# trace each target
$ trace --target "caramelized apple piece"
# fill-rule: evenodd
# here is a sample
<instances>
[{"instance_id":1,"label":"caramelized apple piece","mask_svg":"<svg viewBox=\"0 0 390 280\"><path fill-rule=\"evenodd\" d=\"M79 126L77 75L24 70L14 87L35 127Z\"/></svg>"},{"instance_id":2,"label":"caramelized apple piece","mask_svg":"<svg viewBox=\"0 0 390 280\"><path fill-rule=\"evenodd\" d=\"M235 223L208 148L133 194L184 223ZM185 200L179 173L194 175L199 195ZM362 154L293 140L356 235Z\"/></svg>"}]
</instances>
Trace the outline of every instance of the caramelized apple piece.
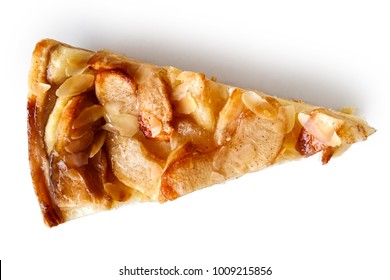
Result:
<instances>
[{"instance_id":1,"label":"caramelized apple piece","mask_svg":"<svg viewBox=\"0 0 390 280\"><path fill-rule=\"evenodd\" d=\"M169 141L172 130L171 121L172 123L172 109L171 104L168 98L167 86L162 77L163 73L157 72L148 73L149 72L138 74L140 75L137 92L138 110L138 120L140 129L146 138L167 141ZM142 75L146 75L148 77L143 77Z\"/></svg>"},{"instance_id":2,"label":"caramelized apple piece","mask_svg":"<svg viewBox=\"0 0 390 280\"><path fill-rule=\"evenodd\" d=\"M118 134L108 133L106 142L108 154L113 173L124 184L145 194L153 200L156 200L159 192L159 187L158 183L162 172L162 163L157 159L150 155L144 147L141 142L134 138L123 137Z\"/></svg>"}]
</instances>

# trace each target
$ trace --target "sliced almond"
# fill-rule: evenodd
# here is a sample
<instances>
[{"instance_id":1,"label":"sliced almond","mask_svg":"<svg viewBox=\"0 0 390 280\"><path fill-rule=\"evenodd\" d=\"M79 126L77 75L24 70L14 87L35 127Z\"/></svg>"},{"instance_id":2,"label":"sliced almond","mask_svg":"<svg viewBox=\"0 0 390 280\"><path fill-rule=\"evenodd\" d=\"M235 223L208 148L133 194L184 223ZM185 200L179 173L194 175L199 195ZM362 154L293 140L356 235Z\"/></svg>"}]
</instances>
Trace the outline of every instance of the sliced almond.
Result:
<instances>
[{"instance_id":1,"label":"sliced almond","mask_svg":"<svg viewBox=\"0 0 390 280\"><path fill-rule=\"evenodd\" d=\"M196 110L197 106L194 99L190 94L186 94L183 98L176 103L178 105L175 107L175 111L178 113L187 115L192 113Z\"/></svg>"},{"instance_id":2,"label":"sliced almond","mask_svg":"<svg viewBox=\"0 0 390 280\"><path fill-rule=\"evenodd\" d=\"M235 87L229 86L227 87L227 91L229 95L229 97L230 97L236 89Z\"/></svg>"},{"instance_id":3,"label":"sliced almond","mask_svg":"<svg viewBox=\"0 0 390 280\"><path fill-rule=\"evenodd\" d=\"M106 102L108 103L104 104L104 109L106 113L105 116L108 121L110 121L110 115L118 115L122 113L120 111L123 106L123 103L121 102Z\"/></svg>"},{"instance_id":4,"label":"sliced almond","mask_svg":"<svg viewBox=\"0 0 390 280\"><path fill-rule=\"evenodd\" d=\"M310 115L300 112L298 115L298 119L302 126L307 130L308 130L305 126L309 127L308 126L308 125L313 123L314 122L311 118Z\"/></svg>"},{"instance_id":5,"label":"sliced almond","mask_svg":"<svg viewBox=\"0 0 390 280\"><path fill-rule=\"evenodd\" d=\"M106 131L102 130L95 135L95 139L94 139L92 144L91 147L89 155L90 158L94 157L97 154L104 144L106 137Z\"/></svg>"},{"instance_id":6,"label":"sliced almond","mask_svg":"<svg viewBox=\"0 0 390 280\"><path fill-rule=\"evenodd\" d=\"M65 146L65 150L69 153L75 154L80 152L85 151L92 142L94 137L94 133L91 131L89 131L82 137L69 142L70 143Z\"/></svg>"},{"instance_id":7,"label":"sliced almond","mask_svg":"<svg viewBox=\"0 0 390 280\"><path fill-rule=\"evenodd\" d=\"M311 114L314 118L328 125L333 127L336 131L339 130L344 123L344 121L330 116L318 110L314 110Z\"/></svg>"},{"instance_id":8,"label":"sliced almond","mask_svg":"<svg viewBox=\"0 0 390 280\"><path fill-rule=\"evenodd\" d=\"M70 77L73 76L75 76L83 73L87 71L86 70L90 67L87 65L86 66L82 68L69 66L65 69L65 74Z\"/></svg>"},{"instance_id":9,"label":"sliced almond","mask_svg":"<svg viewBox=\"0 0 390 280\"><path fill-rule=\"evenodd\" d=\"M308 115L304 113L298 113L298 119L302 126L319 141L325 145L333 147L337 146L341 144L341 138L337 135L336 130L340 123L334 121L335 119L322 113L319 113L313 116Z\"/></svg>"},{"instance_id":10,"label":"sliced almond","mask_svg":"<svg viewBox=\"0 0 390 280\"><path fill-rule=\"evenodd\" d=\"M242 94L242 100L245 106L259 117L272 118L276 116L276 111L274 107L264 98L259 95L258 93L251 91L247 91Z\"/></svg>"},{"instance_id":11,"label":"sliced almond","mask_svg":"<svg viewBox=\"0 0 390 280\"><path fill-rule=\"evenodd\" d=\"M162 123L157 118L152 116L149 120L150 126L150 128L151 134L153 138L160 134L160 133L162 129Z\"/></svg>"},{"instance_id":12,"label":"sliced almond","mask_svg":"<svg viewBox=\"0 0 390 280\"><path fill-rule=\"evenodd\" d=\"M288 105L286 106L281 106L279 109L279 113L277 114L282 114L286 123L285 129L284 133L290 133L293 129L295 125L296 116L295 107L292 105Z\"/></svg>"},{"instance_id":13,"label":"sliced almond","mask_svg":"<svg viewBox=\"0 0 390 280\"><path fill-rule=\"evenodd\" d=\"M138 130L138 121L137 117L129 114L117 114L119 115L114 115L110 116L111 120L111 123L120 134L122 136L128 137L132 137Z\"/></svg>"},{"instance_id":14,"label":"sliced almond","mask_svg":"<svg viewBox=\"0 0 390 280\"><path fill-rule=\"evenodd\" d=\"M190 89L191 85L190 83L182 83L173 90L171 97L172 95L172 100L178 101L184 98L187 94Z\"/></svg>"},{"instance_id":15,"label":"sliced almond","mask_svg":"<svg viewBox=\"0 0 390 280\"><path fill-rule=\"evenodd\" d=\"M89 67L88 60L92 57L93 53L82 52L78 52L71 56L66 59L67 64L65 67L65 74L68 76L73 76L81 74Z\"/></svg>"},{"instance_id":16,"label":"sliced almond","mask_svg":"<svg viewBox=\"0 0 390 280\"><path fill-rule=\"evenodd\" d=\"M35 89L34 87L34 91L38 92L36 93L38 94L42 94L48 91L51 87L51 85L49 84L44 83L40 82L37 83L34 83Z\"/></svg>"},{"instance_id":17,"label":"sliced almond","mask_svg":"<svg viewBox=\"0 0 390 280\"><path fill-rule=\"evenodd\" d=\"M107 124L104 124L101 128L106 131L113 133L117 133L118 131L115 127L115 126L110 123L105 123Z\"/></svg>"},{"instance_id":18,"label":"sliced almond","mask_svg":"<svg viewBox=\"0 0 390 280\"><path fill-rule=\"evenodd\" d=\"M94 75L88 74L79 74L81 75L74 76L69 78L57 89L56 94L59 97L66 97L64 96L70 97L78 95L86 91L93 85L94 81Z\"/></svg>"},{"instance_id":19,"label":"sliced almond","mask_svg":"<svg viewBox=\"0 0 390 280\"><path fill-rule=\"evenodd\" d=\"M72 128L75 129L79 128L83 126L94 122L101 118L104 114L104 110L102 106L100 105L93 105L89 107L84 109L78 116L74 122Z\"/></svg>"}]
</instances>

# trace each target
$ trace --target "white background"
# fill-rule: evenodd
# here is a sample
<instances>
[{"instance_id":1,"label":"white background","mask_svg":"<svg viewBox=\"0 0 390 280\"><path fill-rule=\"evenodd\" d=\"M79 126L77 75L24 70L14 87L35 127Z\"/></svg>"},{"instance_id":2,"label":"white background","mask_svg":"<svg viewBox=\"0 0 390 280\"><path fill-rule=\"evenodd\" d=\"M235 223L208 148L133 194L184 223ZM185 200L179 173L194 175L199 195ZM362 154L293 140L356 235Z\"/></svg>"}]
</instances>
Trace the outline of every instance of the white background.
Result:
<instances>
[{"instance_id":1,"label":"white background","mask_svg":"<svg viewBox=\"0 0 390 280\"><path fill-rule=\"evenodd\" d=\"M390 222L389 145L390 45L389 40L390 10L383 1L167 1L10 1L2 4L0 15L1 40L0 49L1 104L0 171L0 255L3 279L151 279L147 277L118 276L121 267L171 267L211 269L215 266L272 266L273 274L263 279L390 279ZM51 229L44 225L30 178L27 149L26 109L27 95L27 76L32 52L37 41L47 37L92 50L109 49L152 63L175 66L217 76L220 81L247 88L256 88L273 95L301 99L307 102L335 108L351 105L356 106L357 112L379 131L367 141L355 145L340 158L333 159L324 167L316 157L271 168L181 198L165 204L142 204L88 216ZM201 277L169 277L152 279L261 279L261 277L214 277L210 275Z\"/></svg>"}]
</instances>

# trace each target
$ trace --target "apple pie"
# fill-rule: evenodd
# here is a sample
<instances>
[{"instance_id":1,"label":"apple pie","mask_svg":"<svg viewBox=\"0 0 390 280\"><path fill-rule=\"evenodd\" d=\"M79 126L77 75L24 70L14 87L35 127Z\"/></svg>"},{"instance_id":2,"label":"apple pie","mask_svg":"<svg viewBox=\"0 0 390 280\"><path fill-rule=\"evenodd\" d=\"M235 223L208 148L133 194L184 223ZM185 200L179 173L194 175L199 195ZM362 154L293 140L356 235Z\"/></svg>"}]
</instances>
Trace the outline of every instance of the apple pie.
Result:
<instances>
[{"instance_id":1,"label":"apple pie","mask_svg":"<svg viewBox=\"0 0 390 280\"><path fill-rule=\"evenodd\" d=\"M322 163L326 164L334 156L342 153L353 143L366 139L376 131L363 120L346 111L340 112L319 106L314 106L301 101L279 98L254 90L246 90L235 86L223 84L198 72L184 71L171 66L158 66L146 63L109 51L91 51L73 47L51 39L46 39L36 43L29 75L28 114L28 134L29 156L32 180L45 223L51 227L88 214L137 201L150 201L165 202L218 183L286 161L296 160L322 152Z\"/></svg>"}]
</instances>

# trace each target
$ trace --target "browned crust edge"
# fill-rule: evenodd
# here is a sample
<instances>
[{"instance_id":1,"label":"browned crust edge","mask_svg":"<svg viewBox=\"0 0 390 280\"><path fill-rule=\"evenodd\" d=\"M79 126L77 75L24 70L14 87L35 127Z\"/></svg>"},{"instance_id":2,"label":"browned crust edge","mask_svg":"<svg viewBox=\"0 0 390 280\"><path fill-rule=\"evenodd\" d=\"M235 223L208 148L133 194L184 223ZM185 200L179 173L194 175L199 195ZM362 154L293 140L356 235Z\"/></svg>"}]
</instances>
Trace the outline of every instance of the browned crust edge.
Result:
<instances>
[{"instance_id":1,"label":"browned crust edge","mask_svg":"<svg viewBox=\"0 0 390 280\"><path fill-rule=\"evenodd\" d=\"M60 44L59 42L50 39L46 39L39 42L36 46L33 52L32 63L28 78L29 88L27 109L28 113L28 145L30 168L32 178L35 192L38 198L39 203L43 216L44 221L48 226L52 227L64 222L64 217L61 211L55 202L53 192L51 191L49 171L50 171L50 163L45 149L45 145L43 141L44 137L38 132L45 130L39 125L38 117L40 113L37 104L37 99L34 90L34 84L41 82L46 82L46 69L51 49Z\"/></svg>"}]
</instances>

